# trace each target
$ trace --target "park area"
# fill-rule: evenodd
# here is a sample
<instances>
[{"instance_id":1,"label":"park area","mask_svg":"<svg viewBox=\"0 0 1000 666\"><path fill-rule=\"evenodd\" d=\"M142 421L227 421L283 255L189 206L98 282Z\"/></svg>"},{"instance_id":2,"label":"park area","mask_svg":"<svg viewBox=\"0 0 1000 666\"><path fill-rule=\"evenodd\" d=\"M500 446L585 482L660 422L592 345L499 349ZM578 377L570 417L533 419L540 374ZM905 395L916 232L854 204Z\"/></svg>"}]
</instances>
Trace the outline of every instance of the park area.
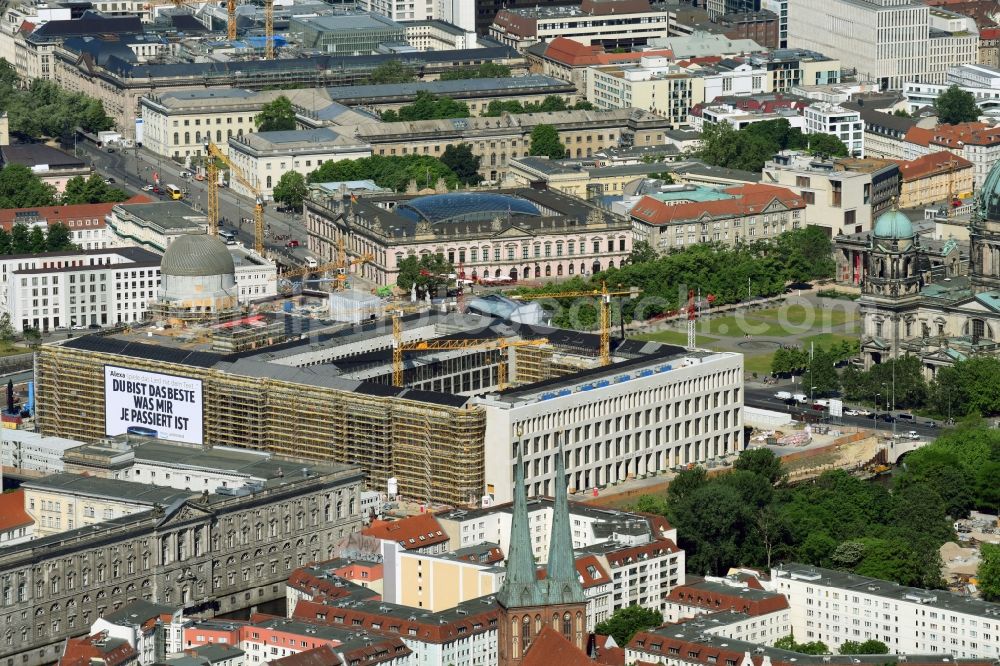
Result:
<instances>
[{"instance_id":1,"label":"park area","mask_svg":"<svg viewBox=\"0 0 1000 666\"><path fill-rule=\"evenodd\" d=\"M816 349L829 348L844 342L856 342L859 336L857 306L853 301L804 295L790 298L780 305L738 310L717 315L703 311L696 326L698 346L719 351L737 351L745 354L745 373L761 376L771 374L771 365L775 352L784 345L809 349L812 344ZM666 325L662 330L639 333L634 337L682 346L687 344L687 321L679 320Z\"/></svg>"}]
</instances>

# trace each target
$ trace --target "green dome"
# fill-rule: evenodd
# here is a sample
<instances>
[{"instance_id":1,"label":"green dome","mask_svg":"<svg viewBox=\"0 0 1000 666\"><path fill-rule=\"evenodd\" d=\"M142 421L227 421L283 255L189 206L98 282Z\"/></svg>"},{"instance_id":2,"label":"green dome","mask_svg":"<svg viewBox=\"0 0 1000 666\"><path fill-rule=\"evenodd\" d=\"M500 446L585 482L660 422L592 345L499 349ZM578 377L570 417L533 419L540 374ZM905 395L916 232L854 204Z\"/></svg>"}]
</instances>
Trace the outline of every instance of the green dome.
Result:
<instances>
[{"instance_id":1,"label":"green dome","mask_svg":"<svg viewBox=\"0 0 1000 666\"><path fill-rule=\"evenodd\" d=\"M874 227L873 234L876 238L887 239L910 239L914 237L915 233L912 224L908 218L898 210L893 209L886 212L879 216Z\"/></svg>"},{"instance_id":2,"label":"green dome","mask_svg":"<svg viewBox=\"0 0 1000 666\"><path fill-rule=\"evenodd\" d=\"M979 205L980 213L984 219L1000 220L1000 162L997 162L991 169L984 182L979 194Z\"/></svg>"}]
</instances>

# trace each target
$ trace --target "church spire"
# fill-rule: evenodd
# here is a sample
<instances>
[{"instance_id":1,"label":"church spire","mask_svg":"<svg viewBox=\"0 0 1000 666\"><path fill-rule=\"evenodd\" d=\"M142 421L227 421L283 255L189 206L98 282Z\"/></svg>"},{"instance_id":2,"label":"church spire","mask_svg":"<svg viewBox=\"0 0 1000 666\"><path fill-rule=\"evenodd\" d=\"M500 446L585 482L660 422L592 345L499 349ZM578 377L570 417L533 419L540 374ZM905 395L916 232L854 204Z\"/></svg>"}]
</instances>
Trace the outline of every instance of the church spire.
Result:
<instances>
[{"instance_id":1,"label":"church spire","mask_svg":"<svg viewBox=\"0 0 1000 666\"><path fill-rule=\"evenodd\" d=\"M563 448L560 440L557 453L555 487L555 493L547 570L548 604L562 604L579 602L584 599L584 593L576 570L569 513Z\"/></svg>"},{"instance_id":2,"label":"church spire","mask_svg":"<svg viewBox=\"0 0 1000 666\"><path fill-rule=\"evenodd\" d=\"M530 534L524 475L523 457L519 443L514 479L514 497L509 550L506 567L506 577L497 595L497 600L506 608L544 605L544 597L536 575L536 570Z\"/></svg>"}]
</instances>

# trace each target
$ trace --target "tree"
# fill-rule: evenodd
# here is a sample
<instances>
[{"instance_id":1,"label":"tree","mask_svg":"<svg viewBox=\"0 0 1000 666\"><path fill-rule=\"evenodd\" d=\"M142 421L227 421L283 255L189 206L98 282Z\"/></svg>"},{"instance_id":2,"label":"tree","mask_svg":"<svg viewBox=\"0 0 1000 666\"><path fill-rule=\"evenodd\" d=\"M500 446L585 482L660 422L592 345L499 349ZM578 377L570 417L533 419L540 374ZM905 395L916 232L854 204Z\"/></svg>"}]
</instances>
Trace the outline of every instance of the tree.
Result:
<instances>
[{"instance_id":1,"label":"tree","mask_svg":"<svg viewBox=\"0 0 1000 666\"><path fill-rule=\"evenodd\" d=\"M815 655L823 655L830 654L830 650L824 643L817 641L806 643L797 643L794 638L794 634L790 634L775 641L774 647L804 654Z\"/></svg>"},{"instance_id":2,"label":"tree","mask_svg":"<svg viewBox=\"0 0 1000 666\"><path fill-rule=\"evenodd\" d=\"M667 491L667 499L669 505L673 505L682 501L694 491L705 484L707 477L707 471L702 467L697 466L680 471L670 482Z\"/></svg>"},{"instance_id":3,"label":"tree","mask_svg":"<svg viewBox=\"0 0 1000 666\"><path fill-rule=\"evenodd\" d=\"M415 101L409 105L405 105L396 110L388 110L381 114L382 120L386 122L457 118L466 118L470 116L468 105L463 102L459 102L447 97L439 97L429 93L422 91L417 93Z\"/></svg>"},{"instance_id":4,"label":"tree","mask_svg":"<svg viewBox=\"0 0 1000 666\"><path fill-rule=\"evenodd\" d=\"M980 563L977 570L977 586L984 600L992 602L1000 602L1000 545L983 543L980 546Z\"/></svg>"},{"instance_id":5,"label":"tree","mask_svg":"<svg viewBox=\"0 0 1000 666\"><path fill-rule=\"evenodd\" d=\"M11 322L10 314L4 311L0 316L0 348L4 351L9 351L13 346L16 335Z\"/></svg>"},{"instance_id":6,"label":"tree","mask_svg":"<svg viewBox=\"0 0 1000 666\"><path fill-rule=\"evenodd\" d=\"M949 366L943 366L936 375L928 390L928 403L937 414L944 416L963 416L970 413L976 413L986 416L1000 415L1000 359L989 356L973 356Z\"/></svg>"},{"instance_id":7,"label":"tree","mask_svg":"<svg viewBox=\"0 0 1000 666\"><path fill-rule=\"evenodd\" d=\"M799 374L805 369L809 362L809 357L807 352L801 348L793 347L779 347L775 352L772 358L771 370L773 374L780 375L786 375Z\"/></svg>"},{"instance_id":8,"label":"tree","mask_svg":"<svg viewBox=\"0 0 1000 666\"><path fill-rule=\"evenodd\" d=\"M823 155L829 157L844 157L850 155L846 146L840 139L833 135L820 132L808 135L808 147L810 152L815 155Z\"/></svg>"},{"instance_id":9,"label":"tree","mask_svg":"<svg viewBox=\"0 0 1000 666\"><path fill-rule=\"evenodd\" d=\"M447 275L453 273L454 269L453 265L445 260L442 254L424 255L419 258L413 255L407 257L399 263L398 268L397 286L402 290L409 293L413 285L416 284L418 297L424 297L429 293L434 296L440 287L448 283Z\"/></svg>"},{"instance_id":10,"label":"tree","mask_svg":"<svg viewBox=\"0 0 1000 666\"><path fill-rule=\"evenodd\" d=\"M41 341L41 333L37 328L31 327L24 328L22 333L25 341L29 346L36 347Z\"/></svg>"},{"instance_id":11,"label":"tree","mask_svg":"<svg viewBox=\"0 0 1000 666\"><path fill-rule=\"evenodd\" d=\"M261 107L261 112L254 118L258 132L292 130L296 129L296 116L291 102L288 97L282 95Z\"/></svg>"},{"instance_id":12,"label":"tree","mask_svg":"<svg viewBox=\"0 0 1000 666\"><path fill-rule=\"evenodd\" d=\"M304 199L308 191L305 178L300 173L293 171L286 171L281 177L273 189L273 196L274 200L284 205L297 211L301 211Z\"/></svg>"},{"instance_id":13,"label":"tree","mask_svg":"<svg viewBox=\"0 0 1000 666\"><path fill-rule=\"evenodd\" d=\"M892 115L899 117L908 118L912 116L904 109L895 109Z\"/></svg>"},{"instance_id":14,"label":"tree","mask_svg":"<svg viewBox=\"0 0 1000 666\"><path fill-rule=\"evenodd\" d=\"M506 78L511 76L511 70L509 66L488 62L478 66L457 68L444 72L440 76L440 80L454 80L480 78Z\"/></svg>"},{"instance_id":15,"label":"tree","mask_svg":"<svg viewBox=\"0 0 1000 666\"><path fill-rule=\"evenodd\" d=\"M650 245L648 241L638 241L633 244L633 248L629 260L630 263L635 264L653 261L659 256L655 249Z\"/></svg>"},{"instance_id":16,"label":"tree","mask_svg":"<svg viewBox=\"0 0 1000 666\"><path fill-rule=\"evenodd\" d=\"M460 182L467 185L477 185L483 179L479 172L481 158L473 154L471 146L465 142L457 145L449 144L441 157L441 162L454 172Z\"/></svg>"},{"instance_id":17,"label":"tree","mask_svg":"<svg viewBox=\"0 0 1000 666\"><path fill-rule=\"evenodd\" d=\"M889 649L886 644L874 639L870 639L863 642L851 641L845 641L839 648L839 654L844 655L883 655L889 653Z\"/></svg>"},{"instance_id":18,"label":"tree","mask_svg":"<svg viewBox=\"0 0 1000 666\"><path fill-rule=\"evenodd\" d=\"M60 251L76 249L76 245L72 243L70 231L66 226L60 223L48 225L46 236L46 251Z\"/></svg>"},{"instance_id":19,"label":"tree","mask_svg":"<svg viewBox=\"0 0 1000 666\"><path fill-rule=\"evenodd\" d=\"M620 608L611 617L595 626L595 633L602 635L611 635L617 644L622 646L627 645L636 633L649 629L661 626L663 622L662 614L658 611L635 605Z\"/></svg>"},{"instance_id":20,"label":"tree","mask_svg":"<svg viewBox=\"0 0 1000 666\"><path fill-rule=\"evenodd\" d=\"M7 164L0 172L0 208L16 208L55 205L55 188L43 182L25 166L17 164Z\"/></svg>"},{"instance_id":21,"label":"tree","mask_svg":"<svg viewBox=\"0 0 1000 666\"><path fill-rule=\"evenodd\" d=\"M812 358L808 360L803 377L803 387L810 390L811 395L818 396L828 395L838 390L840 386L840 380L835 368L837 360L834 354L824 349L813 350Z\"/></svg>"},{"instance_id":22,"label":"tree","mask_svg":"<svg viewBox=\"0 0 1000 666\"><path fill-rule=\"evenodd\" d=\"M748 537L751 511L738 490L723 483L707 482L693 490L680 501L671 505L671 523L677 527L680 545L686 552L687 567L690 572L702 575L723 575L734 562L744 562L744 549L751 541Z\"/></svg>"},{"instance_id":23,"label":"tree","mask_svg":"<svg viewBox=\"0 0 1000 666\"><path fill-rule=\"evenodd\" d=\"M391 60L381 64L372 71L368 79L368 83L377 84L406 83L414 80L416 76L414 70L404 65L399 60Z\"/></svg>"},{"instance_id":24,"label":"tree","mask_svg":"<svg viewBox=\"0 0 1000 666\"><path fill-rule=\"evenodd\" d=\"M128 199L128 194L120 189L110 187L99 174L94 173L85 179L81 176L77 176L68 180L64 191L60 198L60 203L66 205L100 203L124 201Z\"/></svg>"},{"instance_id":25,"label":"tree","mask_svg":"<svg viewBox=\"0 0 1000 666\"><path fill-rule=\"evenodd\" d=\"M641 513L649 513L663 516L667 516L668 512L668 505L664 497L652 495L641 495L630 510Z\"/></svg>"},{"instance_id":26,"label":"tree","mask_svg":"<svg viewBox=\"0 0 1000 666\"><path fill-rule=\"evenodd\" d=\"M907 457L905 469L896 479L896 487L903 488L914 485L919 485L933 490L944 501L946 514L954 519L965 518L974 506L973 489L974 478L963 468L958 457L955 453L935 447L917 449Z\"/></svg>"},{"instance_id":27,"label":"tree","mask_svg":"<svg viewBox=\"0 0 1000 666\"><path fill-rule=\"evenodd\" d=\"M981 112L973 95L963 90L956 85L952 85L935 99L934 106L940 122L953 125L977 120Z\"/></svg>"},{"instance_id":28,"label":"tree","mask_svg":"<svg viewBox=\"0 0 1000 666\"><path fill-rule=\"evenodd\" d=\"M446 186L450 189L458 187L458 179L454 172L439 159L426 155L382 156L374 155L370 157L353 160L327 161L307 176L308 183L371 179L379 186L389 188L395 191L405 191L411 181L416 182L419 187L434 187L439 179L443 179Z\"/></svg>"},{"instance_id":29,"label":"tree","mask_svg":"<svg viewBox=\"0 0 1000 666\"><path fill-rule=\"evenodd\" d=\"M770 449L759 448L757 449L748 449L741 452L734 464L734 469L747 471L762 476L769 484L774 485L784 481L786 473L779 458Z\"/></svg>"},{"instance_id":30,"label":"tree","mask_svg":"<svg viewBox=\"0 0 1000 666\"><path fill-rule=\"evenodd\" d=\"M534 127L531 134L531 141L529 150L529 154L533 156L546 156L552 159L563 159L566 155L566 147L561 143L558 132L554 126L546 124L541 124Z\"/></svg>"},{"instance_id":31,"label":"tree","mask_svg":"<svg viewBox=\"0 0 1000 666\"><path fill-rule=\"evenodd\" d=\"M808 140L799 130L791 127L787 120L781 119L751 124L742 130L737 130L727 123L706 124L702 134L702 145L698 155L707 162L714 165L759 172L767 161L777 152L784 149L803 149L808 147Z\"/></svg>"}]
</instances>

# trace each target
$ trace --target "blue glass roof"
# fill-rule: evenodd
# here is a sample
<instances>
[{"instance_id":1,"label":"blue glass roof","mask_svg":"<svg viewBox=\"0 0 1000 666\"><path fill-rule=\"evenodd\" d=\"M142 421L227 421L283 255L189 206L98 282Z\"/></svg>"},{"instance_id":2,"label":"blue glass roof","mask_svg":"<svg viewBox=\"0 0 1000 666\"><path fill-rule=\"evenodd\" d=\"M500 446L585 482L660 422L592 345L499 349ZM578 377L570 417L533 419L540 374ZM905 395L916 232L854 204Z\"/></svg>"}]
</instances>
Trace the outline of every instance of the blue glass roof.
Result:
<instances>
[{"instance_id":1,"label":"blue glass roof","mask_svg":"<svg viewBox=\"0 0 1000 666\"><path fill-rule=\"evenodd\" d=\"M433 224L448 222L488 221L497 216L542 216L541 212L531 201L505 194L481 193L455 193L453 194L439 194L419 197L398 205L395 210L397 214L415 221L428 221Z\"/></svg>"}]
</instances>

